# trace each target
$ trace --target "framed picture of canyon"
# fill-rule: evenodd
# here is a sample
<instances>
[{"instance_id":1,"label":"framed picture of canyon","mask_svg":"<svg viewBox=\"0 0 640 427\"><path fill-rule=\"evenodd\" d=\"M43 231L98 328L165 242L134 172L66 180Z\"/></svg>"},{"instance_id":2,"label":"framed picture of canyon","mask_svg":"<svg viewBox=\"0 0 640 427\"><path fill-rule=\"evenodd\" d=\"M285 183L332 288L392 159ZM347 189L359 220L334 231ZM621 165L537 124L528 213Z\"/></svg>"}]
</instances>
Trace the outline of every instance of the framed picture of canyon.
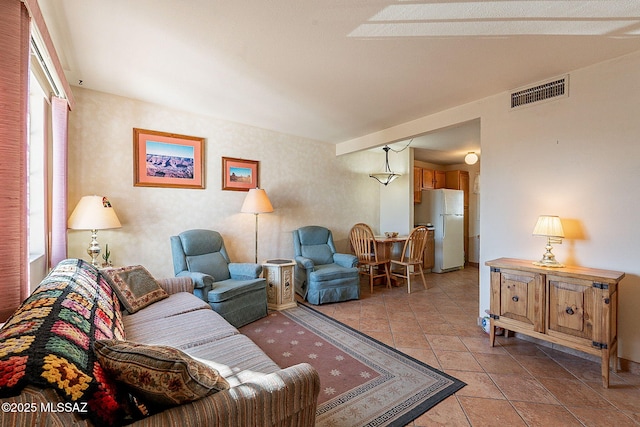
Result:
<instances>
[{"instance_id":1,"label":"framed picture of canyon","mask_svg":"<svg viewBox=\"0 0 640 427\"><path fill-rule=\"evenodd\" d=\"M204 138L133 128L134 150L134 186L200 189L204 189Z\"/></svg>"},{"instance_id":2,"label":"framed picture of canyon","mask_svg":"<svg viewBox=\"0 0 640 427\"><path fill-rule=\"evenodd\" d=\"M259 161L222 157L222 190L243 191L248 191L259 186Z\"/></svg>"}]
</instances>

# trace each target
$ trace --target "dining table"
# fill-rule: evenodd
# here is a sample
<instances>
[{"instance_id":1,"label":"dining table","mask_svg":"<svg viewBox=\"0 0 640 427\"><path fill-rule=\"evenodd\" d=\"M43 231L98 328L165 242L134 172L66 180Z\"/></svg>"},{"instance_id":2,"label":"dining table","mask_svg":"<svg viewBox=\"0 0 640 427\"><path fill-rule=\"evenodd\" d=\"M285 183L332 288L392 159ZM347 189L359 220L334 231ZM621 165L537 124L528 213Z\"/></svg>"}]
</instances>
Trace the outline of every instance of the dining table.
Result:
<instances>
[{"instance_id":1,"label":"dining table","mask_svg":"<svg viewBox=\"0 0 640 427\"><path fill-rule=\"evenodd\" d=\"M408 235L400 235L392 237L388 237L384 235L374 235L374 237L378 259L386 262L390 273L391 271L391 259L400 259L404 244L408 237ZM393 286L398 286L397 279L391 274L391 281Z\"/></svg>"}]
</instances>

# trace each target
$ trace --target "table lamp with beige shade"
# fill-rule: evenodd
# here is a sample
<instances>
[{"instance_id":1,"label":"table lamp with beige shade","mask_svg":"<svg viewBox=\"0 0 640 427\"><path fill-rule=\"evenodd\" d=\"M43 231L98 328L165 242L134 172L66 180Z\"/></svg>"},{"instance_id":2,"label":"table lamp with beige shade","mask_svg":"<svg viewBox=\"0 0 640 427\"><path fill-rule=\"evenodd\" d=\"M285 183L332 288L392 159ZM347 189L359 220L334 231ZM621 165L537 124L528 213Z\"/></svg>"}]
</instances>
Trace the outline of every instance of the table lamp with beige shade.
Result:
<instances>
[{"instance_id":1,"label":"table lamp with beige shade","mask_svg":"<svg viewBox=\"0 0 640 427\"><path fill-rule=\"evenodd\" d=\"M98 260L97 260L101 250L97 240L97 230L120 228L121 224L108 198L103 196L92 195L82 197L76 206L68 220L68 228L79 230L91 230L91 242L87 250L92 259L92 265L99 267Z\"/></svg>"}]
</instances>

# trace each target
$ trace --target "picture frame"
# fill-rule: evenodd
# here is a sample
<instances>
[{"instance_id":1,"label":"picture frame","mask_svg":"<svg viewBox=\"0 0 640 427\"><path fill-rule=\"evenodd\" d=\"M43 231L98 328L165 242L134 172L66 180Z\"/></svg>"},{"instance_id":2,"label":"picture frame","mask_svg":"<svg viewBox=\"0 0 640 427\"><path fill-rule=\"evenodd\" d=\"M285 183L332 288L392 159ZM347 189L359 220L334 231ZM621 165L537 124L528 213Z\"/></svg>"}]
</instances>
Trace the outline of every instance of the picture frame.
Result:
<instances>
[{"instance_id":1,"label":"picture frame","mask_svg":"<svg viewBox=\"0 0 640 427\"><path fill-rule=\"evenodd\" d=\"M134 154L134 186L197 189L205 189L204 172L204 138L143 129L133 128Z\"/></svg>"},{"instance_id":2,"label":"picture frame","mask_svg":"<svg viewBox=\"0 0 640 427\"><path fill-rule=\"evenodd\" d=\"M259 161L235 158L222 157L222 190L241 191L249 191L250 189L259 187Z\"/></svg>"}]
</instances>

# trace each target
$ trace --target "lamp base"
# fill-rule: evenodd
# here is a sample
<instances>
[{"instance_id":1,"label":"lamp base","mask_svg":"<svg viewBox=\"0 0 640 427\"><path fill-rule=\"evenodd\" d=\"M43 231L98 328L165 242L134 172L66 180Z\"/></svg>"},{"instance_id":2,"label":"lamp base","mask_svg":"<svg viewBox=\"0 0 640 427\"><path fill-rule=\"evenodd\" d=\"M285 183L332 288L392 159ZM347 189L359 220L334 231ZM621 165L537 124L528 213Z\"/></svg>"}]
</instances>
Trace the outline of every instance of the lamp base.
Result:
<instances>
[{"instance_id":1,"label":"lamp base","mask_svg":"<svg viewBox=\"0 0 640 427\"><path fill-rule=\"evenodd\" d=\"M91 230L92 235L91 236L92 239L90 245L87 250L88 255L90 255L92 259L92 265L98 268L100 267L98 260L98 257L101 251L101 249L97 240L97 230Z\"/></svg>"},{"instance_id":2,"label":"lamp base","mask_svg":"<svg viewBox=\"0 0 640 427\"><path fill-rule=\"evenodd\" d=\"M566 266L557 261L554 254L551 252L553 248L552 248L550 239L549 238L547 244L545 248L546 252L543 255L542 260L533 263L533 265L545 267L561 268Z\"/></svg>"},{"instance_id":3,"label":"lamp base","mask_svg":"<svg viewBox=\"0 0 640 427\"><path fill-rule=\"evenodd\" d=\"M543 260L539 260L541 261L534 262L531 264L538 266L556 268L560 268L565 267L565 265L554 260L551 262Z\"/></svg>"},{"instance_id":4,"label":"lamp base","mask_svg":"<svg viewBox=\"0 0 640 427\"><path fill-rule=\"evenodd\" d=\"M545 267L560 268L565 267L565 265L561 263L560 263L555 259L555 255L549 250L547 250L547 251L543 256L543 257L540 261L534 262L533 263L534 265L539 266Z\"/></svg>"}]
</instances>

